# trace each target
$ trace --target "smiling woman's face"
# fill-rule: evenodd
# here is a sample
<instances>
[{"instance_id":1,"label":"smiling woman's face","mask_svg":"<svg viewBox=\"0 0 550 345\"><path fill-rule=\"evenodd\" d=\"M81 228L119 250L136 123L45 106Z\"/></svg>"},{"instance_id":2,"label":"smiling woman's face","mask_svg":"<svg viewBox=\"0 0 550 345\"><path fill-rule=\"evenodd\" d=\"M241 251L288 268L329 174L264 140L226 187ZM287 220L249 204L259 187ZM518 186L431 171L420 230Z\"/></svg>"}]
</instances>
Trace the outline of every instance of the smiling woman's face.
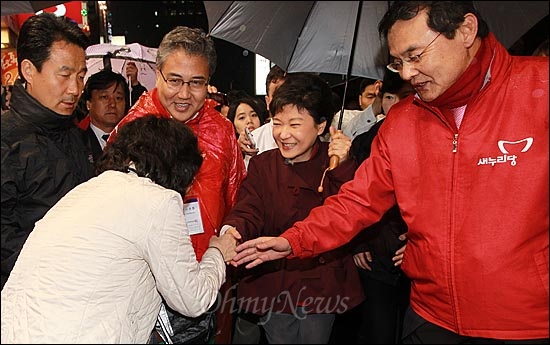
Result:
<instances>
[{"instance_id":1,"label":"smiling woman's face","mask_svg":"<svg viewBox=\"0 0 550 345\"><path fill-rule=\"evenodd\" d=\"M320 124L316 124L313 118L306 109L299 110L295 105L288 104L284 106L281 112L277 113L273 118L273 136L277 144L279 150L284 158L297 162L308 161L311 157L312 148L318 136L323 133L326 124L326 120Z\"/></svg>"}]
</instances>

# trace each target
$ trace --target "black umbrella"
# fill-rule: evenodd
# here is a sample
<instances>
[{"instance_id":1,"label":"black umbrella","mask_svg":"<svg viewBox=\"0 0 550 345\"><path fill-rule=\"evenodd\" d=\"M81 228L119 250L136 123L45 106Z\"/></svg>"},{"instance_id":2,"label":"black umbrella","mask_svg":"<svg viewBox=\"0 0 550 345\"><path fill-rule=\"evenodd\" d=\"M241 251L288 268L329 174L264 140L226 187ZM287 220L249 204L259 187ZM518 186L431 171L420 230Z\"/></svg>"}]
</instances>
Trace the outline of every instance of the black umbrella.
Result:
<instances>
[{"instance_id":1,"label":"black umbrella","mask_svg":"<svg viewBox=\"0 0 550 345\"><path fill-rule=\"evenodd\" d=\"M344 75L346 81L352 76L383 79L385 65L388 63L388 50L379 37L377 28L378 24L388 8L389 1L204 1L211 36L233 43L270 60L288 72L313 72ZM510 48L519 38L544 17L548 15L549 5L547 1L475 1L474 4L495 35L506 48Z\"/></svg>"},{"instance_id":2,"label":"black umbrella","mask_svg":"<svg viewBox=\"0 0 550 345\"><path fill-rule=\"evenodd\" d=\"M247 49L268 59L288 72L313 72L345 75L344 95L337 129L341 129L348 82L351 75L382 79L388 58L387 49L379 38L376 26L388 8L388 1L204 1L211 36L228 41ZM338 157L333 156L328 171L338 166Z\"/></svg>"},{"instance_id":3,"label":"black umbrella","mask_svg":"<svg viewBox=\"0 0 550 345\"><path fill-rule=\"evenodd\" d=\"M233 43L270 60L288 72L314 72L345 75L345 81L343 102L338 126L340 130L348 83L350 76L357 76L379 79L383 78L385 66L388 62L388 49L380 39L377 28L378 24L388 8L389 1L204 1L211 36ZM476 7L487 22L492 32L508 48L531 27L548 14L548 2L544 1L475 1Z\"/></svg>"}]
</instances>

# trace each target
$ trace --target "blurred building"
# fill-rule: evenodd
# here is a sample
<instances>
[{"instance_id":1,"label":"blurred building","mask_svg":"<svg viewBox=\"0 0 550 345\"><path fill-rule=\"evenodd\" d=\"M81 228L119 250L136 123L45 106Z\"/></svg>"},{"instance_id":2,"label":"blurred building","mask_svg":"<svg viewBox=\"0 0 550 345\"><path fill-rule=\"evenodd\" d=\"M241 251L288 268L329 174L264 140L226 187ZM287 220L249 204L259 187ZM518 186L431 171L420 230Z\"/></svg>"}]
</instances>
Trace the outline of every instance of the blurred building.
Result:
<instances>
[{"instance_id":1,"label":"blurred building","mask_svg":"<svg viewBox=\"0 0 550 345\"><path fill-rule=\"evenodd\" d=\"M158 47L164 35L176 26L180 25L199 28L208 33L208 22L203 1L135 1L131 2L115 1L106 1L106 8L105 12L100 9L96 2L88 1L88 20L90 24L91 40L97 42L112 42L113 38L124 37L125 43L138 43L150 47ZM228 42L214 38L218 57L217 69L211 80L211 84L216 86L220 91L226 92L232 89L246 90L251 95L255 95L255 54L249 54L246 50ZM102 23L102 16L106 16L106 21Z\"/></svg>"},{"instance_id":2,"label":"blurred building","mask_svg":"<svg viewBox=\"0 0 550 345\"><path fill-rule=\"evenodd\" d=\"M20 13L9 15L2 15L1 20L2 25L1 30L1 41L2 47L1 51L2 59L2 85L13 85L14 82L18 75L17 68L16 43L20 28L25 21L35 13ZM45 12L51 12L61 16L66 16L74 20L86 33L88 28L87 24L86 7L86 2L80 1L71 1L67 2L57 1L58 5L50 7L44 9ZM1 3L4 7L5 2Z\"/></svg>"},{"instance_id":3,"label":"blurred building","mask_svg":"<svg viewBox=\"0 0 550 345\"><path fill-rule=\"evenodd\" d=\"M150 47L157 47L165 34L178 25L182 25L201 28L208 32L208 24L203 2L198 1L71 1L69 2L60 2L60 6L48 7L43 10L47 12L54 12L64 8L66 15L75 20L90 37L92 44L106 43L119 44L138 43ZM244 90L253 95L255 94L255 54L250 53L244 49L222 40L214 39L218 55L218 64L216 72L210 82L221 91L227 92L232 89ZM21 24L34 13L27 13L7 16L2 16L2 75L11 66L13 73L9 74L10 80L2 80L2 84L12 84L17 75L15 49L18 32Z\"/></svg>"}]
</instances>

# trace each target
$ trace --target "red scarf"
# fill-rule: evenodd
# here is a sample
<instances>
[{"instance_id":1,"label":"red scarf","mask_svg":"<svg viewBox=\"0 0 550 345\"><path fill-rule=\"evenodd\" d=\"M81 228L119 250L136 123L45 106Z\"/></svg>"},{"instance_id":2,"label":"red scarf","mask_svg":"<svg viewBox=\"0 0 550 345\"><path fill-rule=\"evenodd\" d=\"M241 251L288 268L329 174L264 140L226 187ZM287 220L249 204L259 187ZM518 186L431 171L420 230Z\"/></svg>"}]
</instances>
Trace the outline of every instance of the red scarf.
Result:
<instances>
[{"instance_id":1,"label":"red scarf","mask_svg":"<svg viewBox=\"0 0 550 345\"><path fill-rule=\"evenodd\" d=\"M482 87L493 56L493 52L497 41L493 34L489 33L487 37L483 39L479 49L471 63L466 70L452 86L436 99L428 103L443 110L452 109L466 105L479 94Z\"/></svg>"}]
</instances>

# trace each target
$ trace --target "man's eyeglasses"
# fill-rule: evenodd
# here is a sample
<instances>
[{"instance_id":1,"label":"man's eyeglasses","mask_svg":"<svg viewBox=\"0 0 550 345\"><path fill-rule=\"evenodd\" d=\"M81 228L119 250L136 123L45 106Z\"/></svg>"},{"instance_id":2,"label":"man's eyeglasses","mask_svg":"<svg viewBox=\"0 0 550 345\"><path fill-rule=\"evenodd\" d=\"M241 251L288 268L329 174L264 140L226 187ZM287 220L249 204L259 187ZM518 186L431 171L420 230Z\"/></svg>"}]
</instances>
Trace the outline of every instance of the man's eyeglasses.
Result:
<instances>
[{"instance_id":1,"label":"man's eyeglasses","mask_svg":"<svg viewBox=\"0 0 550 345\"><path fill-rule=\"evenodd\" d=\"M163 79L170 88L176 90L180 90L183 86L184 84L188 84L190 90L195 91L199 91L204 89L208 82L208 80L204 79L195 79L188 81L184 81L183 79L179 78L166 78L163 74L161 70L159 68L159 71Z\"/></svg>"},{"instance_id":2,"label":"man's eyeglasses","mask_svg":"<svg viewBox=\"0 0 550 345\"><path fill-rule=\"evenodd\" d=\"M400 59L396 59L391 63L386 66L388 70L389 70L393 72L398 73L402 70L405 63L410 64L416 64L421 62L421 60L422 56L426 53L427 49L433 44L442 33L439 33L423 50L422 52L416 55L410 56L406 58Z\"/></svg>"}]
</instances>

